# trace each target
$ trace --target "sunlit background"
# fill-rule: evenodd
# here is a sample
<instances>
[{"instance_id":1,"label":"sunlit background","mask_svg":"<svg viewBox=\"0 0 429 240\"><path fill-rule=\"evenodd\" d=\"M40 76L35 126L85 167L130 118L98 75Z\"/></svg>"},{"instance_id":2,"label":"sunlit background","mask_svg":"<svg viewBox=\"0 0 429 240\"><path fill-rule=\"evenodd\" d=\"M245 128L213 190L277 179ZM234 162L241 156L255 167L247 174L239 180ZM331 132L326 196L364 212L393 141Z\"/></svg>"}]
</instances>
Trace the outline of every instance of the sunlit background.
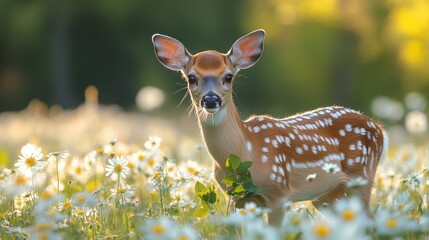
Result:
<instances>
[{"instance_id":1,"label":"sunlit background","mask_svg":"<svg viewBox=\"0 0 429 240\"><path fill-rule=\"evenodd\" d=\"M177 129L177 122L190 127L182 128L194 137L198 135L193 117L188 117L189 98L179 105L185 93L185 85L179 74L164 68L154 56L151 37L155 32L170 35L182 41L191 53L213 48L225 53L237 38L260 27L267 32L264 54L255 67L240 72L235 81L236 102L243 119L252 114L269 114L280 117L322 106L341 105L356 109L381 121L393 131L393 141L427 133L427 112L426 103L429 90L429 2L425 0L316 0L189 1L143 1L137 0L119 1L113 0L91 1L27 1L2 0L0 4L0 112L1 136L7 140L11 135L13 118L33 111L50 120L60 115L60 124L69 121L83 103L105 106L119 114L135 117L134 124L120 123L127 125L116 132L114 127L108 127L111 137L139 135L139 131L146 133L147 122L139 122L140 118L162 119ZM31 118L24 118L28 126L38 123ZM35 134L24 133L21 141ZM18 125L13 135L19 130L26 129ZM97 120L95 124L99 127L104 123ZM113 118L101 117L106 122ZM61 115L65 111L68 115Z\"/></svg>"}]
</instances>

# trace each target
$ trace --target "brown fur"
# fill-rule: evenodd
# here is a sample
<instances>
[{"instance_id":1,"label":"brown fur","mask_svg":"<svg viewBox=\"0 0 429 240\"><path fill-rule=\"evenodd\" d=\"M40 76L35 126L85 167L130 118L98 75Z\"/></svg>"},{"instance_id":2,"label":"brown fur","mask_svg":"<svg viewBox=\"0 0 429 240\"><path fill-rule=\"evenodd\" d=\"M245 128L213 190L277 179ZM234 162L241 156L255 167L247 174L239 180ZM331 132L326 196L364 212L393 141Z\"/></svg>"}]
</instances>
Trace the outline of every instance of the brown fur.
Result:
<instances>
[{"instance_id":1,"label":"brown fur","mask_svg":"<svg viewBox=\"0 0 429 240\"><path fill-rule=\"evenodd\" d=\"M210 70L215 70L221 68L224 64L224 59L221 54L215 51L204 51L194 56L195 60L195 68L200 69L205 71Z\"/></svg>"}]
</instances>

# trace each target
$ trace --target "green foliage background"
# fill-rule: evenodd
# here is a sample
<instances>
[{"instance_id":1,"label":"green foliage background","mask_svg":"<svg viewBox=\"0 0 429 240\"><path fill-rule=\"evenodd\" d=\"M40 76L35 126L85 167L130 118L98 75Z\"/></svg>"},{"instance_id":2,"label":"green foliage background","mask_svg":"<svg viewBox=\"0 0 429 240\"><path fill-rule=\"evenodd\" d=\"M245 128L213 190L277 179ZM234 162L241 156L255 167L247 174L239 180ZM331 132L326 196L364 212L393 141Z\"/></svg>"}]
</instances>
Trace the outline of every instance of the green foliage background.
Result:
<instances>
[{"instance_id":1,"label":"green foliage background","mask_svg":"<svg viewBox=\"0 0 429 240\"><path fill-rule=\"evenodd\" d=\"M172 36L182 41L192 53L208 49L215 49L225 53L237 38L255 29L262 28L267 31L265 51L260 61L251 69L242 71L235 83L238 107L243 114L264 113L280 116L324 105L345 105L369 113L370 102L377 96L384 95L400 100L406 92L417 91L429 95L429 2L422 0L380 0L372 1L350 0L284 0L193 1L103 0L26 1L0 0L0 111L22 110L32 98L37 98L51 105L58 104L66 108L75 107L83 102L83 91L89 85L95 85L100 91L100 103L118 104L129 110L135 109L135 97L141 86L152 85L164 90L167 100L162 110L171 113L182 112L186 106L176 108L184 93L172 94L183 87L179 74L163 69L154 56L151 41L152 34L161 33Z\"/></svg>"}]
</instances>

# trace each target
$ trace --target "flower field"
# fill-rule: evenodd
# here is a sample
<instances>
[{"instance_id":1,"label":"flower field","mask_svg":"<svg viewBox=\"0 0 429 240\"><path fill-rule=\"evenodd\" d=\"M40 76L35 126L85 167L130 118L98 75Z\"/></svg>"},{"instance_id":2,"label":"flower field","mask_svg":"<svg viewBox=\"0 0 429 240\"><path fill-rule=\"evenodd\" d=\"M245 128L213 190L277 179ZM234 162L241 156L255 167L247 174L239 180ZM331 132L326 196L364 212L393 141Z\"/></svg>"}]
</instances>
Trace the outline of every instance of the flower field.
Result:
<instances>
[{"instance_id":1,"label":"flower field","mask_svg":"<svg viewBox=\"0 0 429 240\"><path fill-rule=\"evenodd\" d=\"M386 158L382 160L379 166L372 195L372 216L367 216L359 199L353 197L341 200L319 212L306 202L296 203L284 202L283 208L285 215L281 226L277 227L265 224L270 209L261 208L250 202L242 208L233 209L234 203L227 199L216 187L212 179L212 163L199 137L194 120L186 117L170 120L166 118L152 118L137 114L125 113L114 107L105 107L89 101L74 111L64 111L57 107L48 108L35 100L22 112L0 114L0 239L230 239L429 239L429 154L427 144L427 121L424 109L408 104L400 117L388 118L398 113L394 103L378 98L373 107L389 125L392 144ZM359 187L367 183L362 179L355 179L347 183L351 187ZM307 176L307 181L317 181L316 174ZM336 169L326 169L334 175Z\"/></svg>"}]
</instances>

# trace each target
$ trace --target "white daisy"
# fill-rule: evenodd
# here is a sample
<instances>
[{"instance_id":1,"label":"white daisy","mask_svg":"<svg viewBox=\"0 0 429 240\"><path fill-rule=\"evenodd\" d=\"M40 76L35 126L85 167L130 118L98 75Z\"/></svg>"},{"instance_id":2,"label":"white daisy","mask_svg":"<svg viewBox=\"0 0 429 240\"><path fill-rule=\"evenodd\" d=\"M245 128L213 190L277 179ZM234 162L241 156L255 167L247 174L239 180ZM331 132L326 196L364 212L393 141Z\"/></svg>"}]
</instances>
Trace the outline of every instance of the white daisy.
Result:
<instances>
[{"instance_id":1,"label":"white daisy","mask_svg":"<svg viewBox=\"0 0 429 240\"><path fill-rule=\"evenodd\" d=\"M368 184L368 180L362 177L358 176L357 178L353 178L346 182L346 186L349 188L358 188L363 186L367 184Z\"/></svg>"},{"instance_id":2,"label":"white daisy","mask_svg":"<svg viewBox=\"0 0 429 240\"><path fill-rule=\"evenodd\" d=\"M341 170L337 164L329 163L325 163L322 168L324 171L330 174L335 174Z\"/></svg>"},{"instance_id":3,"label":"white daisy","mask_svg":"<svg viewBox=\"0 0 429 240\"><path fill-rule=\"evenodd\" d=\"M17 156L19 157L18 162L14 165L17 167L17 171L25 175L30 176L30 175L38 170L43 169L47 164L47 162L41 160L44 156L42 152L41 148L36 145L28 143L21 148L21 152L22 156Z\"/></svg>"},{"instance_id":4,"label":"white daisy","mask_svg":"<svg viewBox=\"0 0 429 240\"><path fill-rule=\"evenodd\" d=\"M375 224L376 232L381 235L386 236L386 235L390 236L394 236L403 233L418 230L418 225L416 221L407 217L406 215L402 215L392 212L387 209L381 208L377 213L375 220Z\"/></svg>"},{"instance_id":5,"label":"white daisy","mask_svg":"<svg viewBox=\"0 0 429 240\"><path fill-rule=\"evenodd\" d=\"M148 140L146 141L144 145L146 149L150 150L157 149L160 145L162 138L155 136L150 136Z\"/></svg>"},{"instance_id":6,"label":"white daisy","mask_svg":"<svg viewBox=\"0 0 429 240\"><path fill-rule=\"evenodd\" d=\"M111 176L111 179L114 180L118 179L118 177L121 177L125 179L127 174L129 173L128 161L125 157L121 156L115 156L115 157L108 159L108 164L105 169L107 173L106 172L106 176Z\"/></svg>"}]
</instances>

